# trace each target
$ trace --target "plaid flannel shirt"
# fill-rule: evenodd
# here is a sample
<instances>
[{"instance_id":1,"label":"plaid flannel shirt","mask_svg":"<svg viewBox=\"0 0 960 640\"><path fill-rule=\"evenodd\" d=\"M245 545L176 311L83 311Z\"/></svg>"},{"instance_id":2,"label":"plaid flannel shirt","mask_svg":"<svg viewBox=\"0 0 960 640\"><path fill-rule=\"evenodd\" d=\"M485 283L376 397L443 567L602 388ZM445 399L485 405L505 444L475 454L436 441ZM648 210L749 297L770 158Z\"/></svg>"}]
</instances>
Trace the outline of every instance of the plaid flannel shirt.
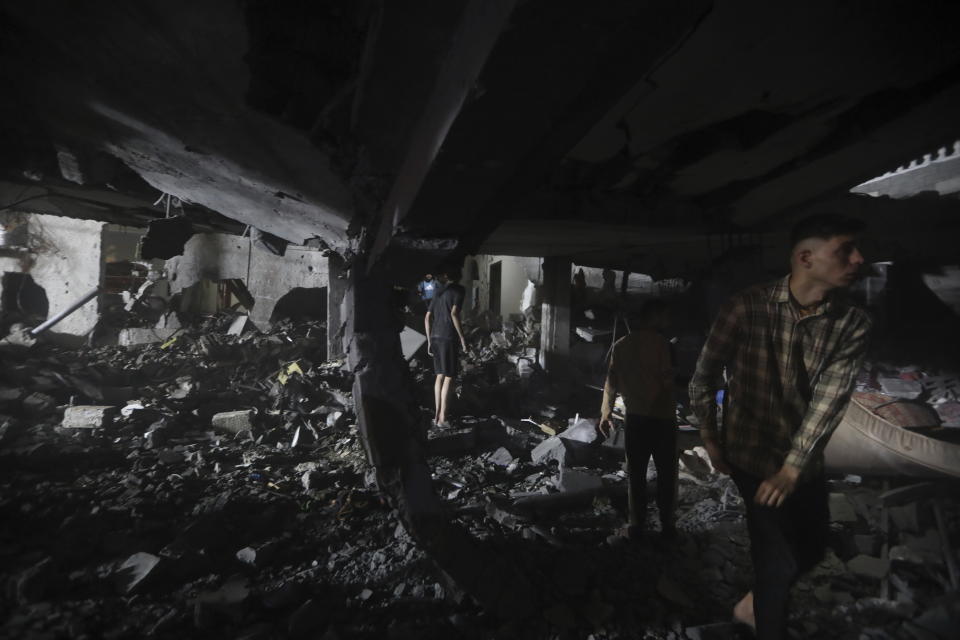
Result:
<instances>
[{"instance_id":1,"label":"plaid flannel shirt","mask_svg":"<svg viewBox=\"0 0 960 640\"><path fill-rule=\"evenodd\" d=\"M759 477L769 477L786 462L807 475L822 468L822 452L833 431L842 418L867 347L871 321L865 310L850 305L839 295L830 296L814 314L802 317L788 290L789 276L770 284L753 287L733 296L720 310L701 353L689 389L691 404L700 422L701 435L719 440L727 462ZM723 388L724 368L727 376L722 429L718 429L716 392Z\"/></svg>"}]
</instances>

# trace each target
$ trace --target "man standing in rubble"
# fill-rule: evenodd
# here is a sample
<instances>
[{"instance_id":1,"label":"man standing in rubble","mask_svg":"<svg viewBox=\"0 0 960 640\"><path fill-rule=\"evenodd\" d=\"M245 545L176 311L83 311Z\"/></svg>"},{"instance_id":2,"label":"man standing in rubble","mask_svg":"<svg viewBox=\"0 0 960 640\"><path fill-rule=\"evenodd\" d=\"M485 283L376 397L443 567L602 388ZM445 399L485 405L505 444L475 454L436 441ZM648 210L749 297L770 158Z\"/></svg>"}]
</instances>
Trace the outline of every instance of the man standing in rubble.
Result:
<instances>
[{"instance_id":1,"label":"man standing in rubble","mask_svg":"<svg viewBox=\"0 0 960 640\"><path fill-rule=\"evenodd\" d=\"M664 540L676 537L674 522L674 505L677 477L677 437L671 356L668 342L661 333L668 325L668 307L661 299L647 301L642 310L641 326L614 344L604 390L599 429L602 435L609 435L613 427L611 416L617 392L622 395L626 406L625 449L627 463L629 523L626 530L626 538L638 541L644 534L646 515L646 473L651 454L657 470L657 501Z\"/></svg>"},{"instance_id":2,"label":"man standing in rubble","mask_svg":"<svg viewBox=\"0 0 960 640\"><path fill-rule=\"evenodd\" d=\"M460 319L460 315L465 296L465 288L459 284L460 276L459 269L446 268L439 274L442 285L434 294L425 317L425 326L428 352L433 358L436 376L434 388L435 406L435 423L444 427L447 423L447 412L452 380L457 376L459 352L467 350Z\"/></svg>"},{"instance_id":3,"label":"man standing in rubble","mask_svg":"<svg viewBox=\"0 0 960 640\"><path fill-rule=\"evenodd\" d=\"M760 639L785 638L789 589L798 576L823 558L829 521L828 496L823 469L823 449L842 417L866 351L871 322L865 311L852 305L843 294L856 279L864 260L856 244L863 225L858 220L826 213L801 220L792 230L791 271L785 278L740 292L723 305L709 333L688 390L698 420L704 445L715 468L732 476L744 500L756 582L754 588L734 608L734 619L754 627ZM724 367L726 382L722 425L718 425L715 395L724 385Z\"/></svg>"},{"instance_id":4,"label":"man standing in rubble","mask_svg":"<svg viewBox=\"0 0 960 640\"><path fill-rule=\"evenodd\" d=\"M417 293L422 305L421 309L428 309L431 303L437 288L437 280L436 282L431 274L426 274L421 282L417 285Z\"/></svg>"}]
</instances>

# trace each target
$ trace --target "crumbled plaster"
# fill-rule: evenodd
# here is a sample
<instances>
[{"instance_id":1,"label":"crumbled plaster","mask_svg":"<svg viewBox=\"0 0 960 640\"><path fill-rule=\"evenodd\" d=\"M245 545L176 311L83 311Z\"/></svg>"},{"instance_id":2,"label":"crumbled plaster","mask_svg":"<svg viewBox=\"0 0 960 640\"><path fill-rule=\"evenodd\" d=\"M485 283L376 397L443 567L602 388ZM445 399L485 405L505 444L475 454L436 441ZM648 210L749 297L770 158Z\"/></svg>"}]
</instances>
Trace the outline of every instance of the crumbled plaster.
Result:
<instances>
[{"instance_id":1,"label":"crumbled plaster","mask_svg":"<svg viewBox=\"0 0 960 640\"><path fill-rule=\"evenodd\" d=\"M274 255L250 246L249 238L223 234L197 234L186 243L183 255L168 260L166 264L172 295L204 279L215 281L229 279L242 279L255 300L254 308L250 312L251 319L259 326L265 326L268 322L276 302L294 287L315 288L326 287L328 283L328 260L319 251L303 247L289 246L284 257Z\"/></svg>"}]
</instances>

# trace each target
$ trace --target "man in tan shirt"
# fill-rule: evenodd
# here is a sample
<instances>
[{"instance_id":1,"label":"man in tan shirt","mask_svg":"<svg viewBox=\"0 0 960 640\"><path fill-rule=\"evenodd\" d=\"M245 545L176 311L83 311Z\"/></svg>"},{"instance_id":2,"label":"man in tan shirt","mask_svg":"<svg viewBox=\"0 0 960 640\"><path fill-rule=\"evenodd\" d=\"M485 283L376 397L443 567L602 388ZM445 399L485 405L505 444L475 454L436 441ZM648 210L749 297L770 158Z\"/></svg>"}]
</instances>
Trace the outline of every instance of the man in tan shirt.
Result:
<instances>
[{"instance_id":1,"label":"man in tan shirt","mask_svg":"<svg viewBox=\"0 0 960 640\"><path fill-rule=\"evenodd\" d=\"M661 300L654 299L646 303L642 311L642 326L615 343L605 384L599 429L602 435L609 435L613 427L611 415L617 393L622 395L626 407L625 446L629 484L629 522L626 536L635 540L643 535L646 511L646 470L652 454L657 472L657 500L664 539L675 538L674 515L674 499L676 494L677 468L675 410L671 357L668 342L660 332L667 327L669 318L666 304Z\"/></svg>"}]
</instances>

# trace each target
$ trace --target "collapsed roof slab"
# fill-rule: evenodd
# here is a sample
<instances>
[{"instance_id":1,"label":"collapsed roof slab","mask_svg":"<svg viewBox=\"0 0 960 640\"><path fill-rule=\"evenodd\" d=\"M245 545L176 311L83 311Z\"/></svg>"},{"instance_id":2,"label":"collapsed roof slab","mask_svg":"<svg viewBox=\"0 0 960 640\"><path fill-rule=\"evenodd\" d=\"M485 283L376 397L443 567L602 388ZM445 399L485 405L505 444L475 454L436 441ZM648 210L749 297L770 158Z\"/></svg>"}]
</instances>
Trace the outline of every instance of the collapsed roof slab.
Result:
<instances>
[{"instance_id":1,"label":"collapsed roof slab","mask_svg":"<svg viewBox=\"0 0 960 640\"><path fill-rule=\"evenodd\" d=\"M114 154L157 190L201 205L296 243L320 235L328 245L342 251L348 247L347 228L352 211L352 196L327 157L300 132L248 107L245 100L250 74L244 62L248 37L242 7L233 2L185 3L147 3L103 2L81 5L42 1L4 4L5 34L12 43L2 54L3 80L19 89L5 108L34 114L49 138L67 140Z\"/></svg>"}]
</instances>

